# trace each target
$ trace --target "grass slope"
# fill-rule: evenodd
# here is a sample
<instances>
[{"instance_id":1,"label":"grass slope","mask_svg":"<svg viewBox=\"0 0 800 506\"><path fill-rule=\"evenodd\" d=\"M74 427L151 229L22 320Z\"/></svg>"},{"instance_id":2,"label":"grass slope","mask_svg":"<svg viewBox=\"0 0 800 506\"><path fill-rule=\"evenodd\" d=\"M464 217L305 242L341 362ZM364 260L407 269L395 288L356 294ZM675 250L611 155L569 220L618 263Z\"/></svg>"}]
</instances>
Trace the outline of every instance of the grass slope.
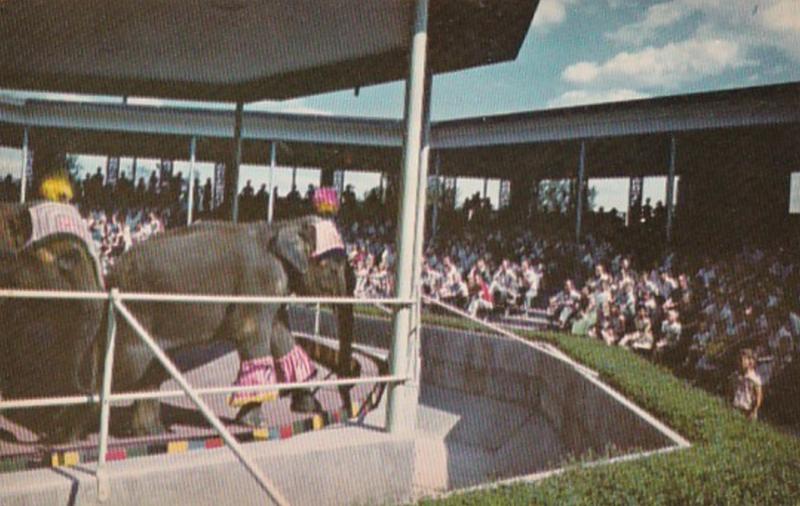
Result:
<instances>
[{"instance_id":1,"label":"grass slope","mask_svg":"<svg viewBox=\"0 0 800 506\"><path fill-rule=\"evenodd\" d=\"M693 442L692 448L636 461L588 468L575 465L565 473L534 484L517 484L496 489L462 494L426 504L460 505L465 504L556 504L560 505L635 504L744 504L767 505L800 504L800 440L780 433L763 423L751 423L728 407L721 399L688 385L664 369L624 349L606 346L598 341L557 333L534 333L520 334L530 339L550 342L578 361L599 372L601 378ZM452 318L426 315L424 321L430 324L445 325L474 330L477 325Z\"/></svg>"}]
</instances>

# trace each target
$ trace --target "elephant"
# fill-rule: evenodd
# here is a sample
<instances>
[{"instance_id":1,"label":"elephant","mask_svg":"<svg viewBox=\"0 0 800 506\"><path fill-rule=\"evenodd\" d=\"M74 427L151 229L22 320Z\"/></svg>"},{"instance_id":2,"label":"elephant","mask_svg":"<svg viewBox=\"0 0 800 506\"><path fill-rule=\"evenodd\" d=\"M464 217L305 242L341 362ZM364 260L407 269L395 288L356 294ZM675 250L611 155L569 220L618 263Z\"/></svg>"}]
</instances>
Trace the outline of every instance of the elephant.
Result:
<instances>
[{"instance_id":1,"label":"elephant","mask_svg":"<svg viewBox=\"0 0 800 506\"><path fill-rule=\"evenodd\" d=\"M66 300L2 298L0 302L0 391L4 400L88 394L96 390L97 382L91 371L96 371L97 349L79 346L88 339L93 339L101 330L105 314L105 302L101 300ZM102 274L93 243L84 222L76 209L70 205L48 202L36 202L28 204L0 204L0 287L7 289L99 292L104 290ZM88 431L97 409L83 405L9 410L2 415L34 431L44 442L61 442L82 439Z\"/></svg>"},{"instance_id":2,"label":"elephant","mask_svg":"<svg viewBox=\"0 0 800 506\"><path fill-rule=\"evenodd\" d=\"M163 233L133 247L118 259L107 277L108 285L122 292L135 292L265 296L310 295L346 296L352 294L355 282L341 240L332 222L313 215L269 224L265 222L238 224L223 222L203 222ZM235 347L241 360L236 385L307 381L315 372L315 367L290 333L287 306L278 304L246 304L158 303L130 302L129 309L165 351L181 350L217 341L227 341ZM119 322L113 376L113 390L156 390L168 377L151 352L127 324ZM157 400L138 400L134 404L128 430L132 435L146 435L164 432ZM353 309L351 305L336 305L340 350L337 371L340 377L351 375ZM260 405L270 396L254 394L234 394L228 402L239 409L237 419L248 425L261 425ZM291 396L291 410L298 412L317 412L319 404L308 389L296 389L286 394ZM341 388L340 395L349 406L349 389Z\"/></svg>"}]
</instances>

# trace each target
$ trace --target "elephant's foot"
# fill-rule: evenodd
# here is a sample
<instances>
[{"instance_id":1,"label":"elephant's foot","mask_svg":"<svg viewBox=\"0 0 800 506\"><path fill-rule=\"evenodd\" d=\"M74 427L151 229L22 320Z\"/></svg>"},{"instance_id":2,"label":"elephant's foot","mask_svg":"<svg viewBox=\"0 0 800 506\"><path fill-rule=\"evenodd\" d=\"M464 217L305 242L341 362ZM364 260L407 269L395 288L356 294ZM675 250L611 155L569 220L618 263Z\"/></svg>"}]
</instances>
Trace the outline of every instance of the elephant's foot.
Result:
<instances>
[{"instance_id":1,"label":"elephant's foot","mask_svg":"<svg viewBox=\"0 0 800 506\"><path fill-rule=\"evenodd\" d=\"M318 400L313 396L309 390L294 390L291 394L291 403L290 407L293 412L304 413L313 413L322 411L322 407Z\"/></svg>"},{"instance_id":2,"label":"elephant's foot","mask_svg":"<svg viewBox=\"0 0 800 506\"><path fill-rule=\"evenodd\" d=\"M265 422L261 412L261 404L257 403L252 403L244 405L240 408L236 416L236 421L241 424L252 427L260 427L264 426Z\"/></svg>"},{"instance_id":3,"label":"elephant's foot","mask_svg":"<svg viewBox=\"0 0 800 506\"><path fill-rule=\"evenodd\" d=\"M240 369L234 384L236 386L247 386L270 385L275 384L275 368L273 358L269 356L258 358L240 362ZM276 391L267 391L263 392L237 392L228 397L228 404L233 407L240 407L243 409L252 404L257 404L275 400L279 397Z\"/></svg>"},{"instance_id":4,"label":"elephant's foot","mask_svg":"<svg viewBox=\"0 0 800 506\"><path fill-rule=\"evenodd\" d=\"M166 433L167 431L160 418L160 402L152 400L145 400L141 401L136 401L133 406L133 413L128 432L133 436L148 436Z\"/></svg>"},{"instance_id":5,"label":"elephant's foot","mask_svg":"<svg viewBox=\"0 0 800 506\"><path fill-rule=\"evenodd\" d=\"M54 428L48 431L40 437L40 443L47 445L55 445L78 442L83 440L92 432L92 424L96 419L96 410L91 409L87 410L83 405L79 407L83 409L82 411L74 408L68 408L53 419Z\"/></svg>"},{"instance_id":6,"label":"elephant's foot","mask_svg":"<svg viewBox=\"0 0 800 506\"><path fill-rule=\"evenodd\" d=\"M351 406L351 399L350 392L353 386L347 385L343 386L340 386L339 389L340 396L342 400L342 404L344 408L349 410Z\"/></svg>"},{"instance_id":7,"label":"elephant's foot","mask_svg":"<svg viewBox=\"0 0 800 506\"><path fill-rule=\"evenodd\" d=\"M75 424L77 425L63 426L59 427L45 434L40 438L40 442L45 445L51 446L78 442L83 440L88 436L90 431L85 424Z\"/></svg>"}]
</instances>

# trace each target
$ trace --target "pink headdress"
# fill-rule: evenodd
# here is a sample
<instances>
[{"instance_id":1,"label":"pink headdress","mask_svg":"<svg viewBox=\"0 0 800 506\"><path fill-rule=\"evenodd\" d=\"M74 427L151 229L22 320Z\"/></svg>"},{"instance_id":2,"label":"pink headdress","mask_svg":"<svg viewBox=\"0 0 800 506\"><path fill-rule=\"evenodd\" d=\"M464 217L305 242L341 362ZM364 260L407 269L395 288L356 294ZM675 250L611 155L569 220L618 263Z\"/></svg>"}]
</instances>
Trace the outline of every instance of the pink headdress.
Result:
<instances>
[{"instance_id":1,"label":"pink headdress","mask_svg":"<svg viewBox=\"0 0 800 506\"><path fill-rule=\"evenodd\" d=\"M337 192L333 187L322 187L314 191L313 201L315 209L321 214L330 214L332 215L337 213L339 209L339 200Z\"/></svg>"}]
</instances>

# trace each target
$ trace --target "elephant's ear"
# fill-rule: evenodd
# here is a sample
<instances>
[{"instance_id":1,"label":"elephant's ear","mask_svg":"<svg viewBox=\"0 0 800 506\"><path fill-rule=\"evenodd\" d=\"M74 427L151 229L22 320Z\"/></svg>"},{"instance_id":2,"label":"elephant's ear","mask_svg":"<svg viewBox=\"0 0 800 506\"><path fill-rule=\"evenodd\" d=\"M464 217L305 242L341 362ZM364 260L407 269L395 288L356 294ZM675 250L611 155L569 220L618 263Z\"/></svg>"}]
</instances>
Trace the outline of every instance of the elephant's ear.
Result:
<instances>
[{"instance_id":1,"label":"elephant's ear","mask_svg":"<svg viewBox=\"0 0 800 506\"><path fill-rule=\"evenodd\" d=\"M295 225L285 227L280 229L273 243L273 249L278 256L289 264L302 275L306 274L309 268L309 257L314 247L314 228L312 224L304 222L300 222Z\"/></svg>"},{"instance_id":2,"label":"elephant's ear","mask_svg":"<svg viewBox=\"0 0 800 506\"><path fill-rule=\"evenodd\" d=\"M32 235L32 223L30 214L27 207L17 204L0 205L0 251L19 251L25 245Z\"/></svg>"}]
</instances>

